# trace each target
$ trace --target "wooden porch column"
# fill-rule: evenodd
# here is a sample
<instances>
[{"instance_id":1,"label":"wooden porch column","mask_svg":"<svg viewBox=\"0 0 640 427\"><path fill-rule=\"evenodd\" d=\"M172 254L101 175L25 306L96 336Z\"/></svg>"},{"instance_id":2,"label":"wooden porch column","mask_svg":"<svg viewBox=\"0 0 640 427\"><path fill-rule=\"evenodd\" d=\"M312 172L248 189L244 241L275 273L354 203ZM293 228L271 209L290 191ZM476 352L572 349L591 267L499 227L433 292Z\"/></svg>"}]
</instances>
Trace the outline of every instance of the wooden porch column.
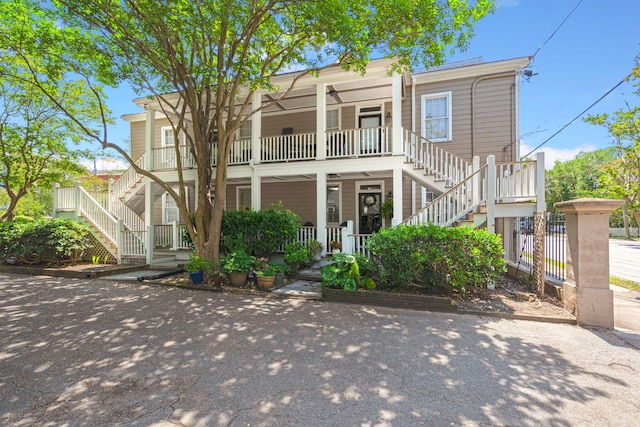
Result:
<instances>
[{"instance_id":1,"label":"wooden porch column","mask_svg":"<svg viewBox=\"0 0 640 427\"><path fill-rule=\"evenodd\" d=\"M327 152L326 143L326 83L318 83L316 87L316 160L322 160L326 159L326 150Z\"/></svg>"},{"instance_id":2,"label":"wooden porch column","mask_svg":"<svg viewBox=\"0 0 640 427\"><path fill-rule=\"evenodd\" d=\"M261 176L258 176L255 169L253 169L251 179L251 205L252 209L256 211L261 210Z\"/></svg>"},{"instance_id":3,"label":"wooden porch column","mask_svg":"<svg viewBox=\"0 0 640 427\"><path fill-rule=\"evenodd\" d=\"M490 154L487 158L486 191L487 222L487 229L491 234L495 234L495 208L496 188L497 182L496 171L495 156Z\"/></svg>"},{"instance_id":4,"label":"wooden porch column","mask_svg":"<svg viewBox=\"0 0 640 427\"><path fill-rule=\"evenodd\" d=\"M144 223L147 233L147 238L145 244L147 264L150 264L153 257L154 248L153 242L154 222L155 206L154 199L155 183L149 178L145 177L143 178L144 186L145 200Z\"/></svg>"},{"instance_id":5,"label":"wooden porch column","mask_svg":"<svg viewBox=\"0 0 640 427\"><path fill-rule=\"evenodd\" d=\"M553 204L558 210L565 213L566 223L566 280L563 284L563 301L564 307L575 315L579 325L597 326L611 329L614 325L613 298L613 293L610 289L609 278L609 215L611 211L622 205L622 201L614 200L585 198Z\"/></svg>"},{"instance_id":6,"label":"wooden porch column","mask_svg":"<svg viewBox=\"0 0 640 427\"><path fill-rule=\"evenodd\" d=\"M148 171L153 170L153 151L155 132L155 110L148 107L146 107L145 130L145 142L144 165L144 169Z\"/></svg>"},{"instance_id":7,"label":"wooden porch column","mask_svg":"<svg viewBox=\"0 0 640 427\"><path fill-rule=\"evenodd\" d=\"M400 223L404 220L403 215L403 206L402 175L402 171L401 167L395 167L393 170L393 210L392 225L396 225Z\"/></svg>"},{"instance_id":8,"label":"wooden porch column","mask_svg":"<svg viewBox=\"0 0 640 427\"><path fill-rule=\"evenodd\" d=\"M404 151L402 124L402 75L397 73L392 76L392 136L392 155L402 155Z\"/></svg>"},{"instance_id":9,"label":"wooden porch column","mask_svg":"<svg viewBox=\"0 0 640 427\"><path fill-rule=\"evenodd\" d=\"M153 161L153 151L155 135L155 112L152 108L146 107L145 138L144 169L151 172L154 168ZM154 219L154 182L149 178L143 177L144 189L145 206L144 215L144 224L148 233L153 233ZM153 259L153 244L147 244L152 241L153 236L148 236L145 244L147 263ZM119 252L122 249L118 248Z\"/></svg>"},{"instance_id":10,"label":"wooden porch column","mask_svg":"<svg viewBox=\"0 0 640 427\"><path fill-rule=\"evenodd\" d=\"M327 217L327 174L324 172L317 172L317 194L316 198L317 202L317 240L323 244L323 255L327 252Z\"/></svg>"},{"instance_id":11,"label":"wooden porch column","mask_svg":"<svg viewBox=\"0 0 640 427\"><path fill-rule=\"evenodd\" d=\"M261 110L257 110L254 114L251 119L251 147L252 159L255 164L260 163L261 155L260 141L261 133ZM252 96L251 107L254 111L261 106L261 93L255 92Z\"/></svg>"}]
</instances>

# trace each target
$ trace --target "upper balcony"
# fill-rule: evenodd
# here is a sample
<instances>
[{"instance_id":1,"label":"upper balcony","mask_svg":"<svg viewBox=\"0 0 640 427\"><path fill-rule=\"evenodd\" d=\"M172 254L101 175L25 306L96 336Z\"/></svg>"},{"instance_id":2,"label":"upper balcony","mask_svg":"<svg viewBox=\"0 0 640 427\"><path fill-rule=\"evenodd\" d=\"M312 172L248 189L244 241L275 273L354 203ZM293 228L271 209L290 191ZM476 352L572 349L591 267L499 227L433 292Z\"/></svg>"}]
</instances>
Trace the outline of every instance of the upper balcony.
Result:
<instances>
[{"instance_id":1,"label":"upper balcony","mask_svg":"<svg viewBox=\"0 0 640 427\"><path fill-rule=\"evenodd\" d=\"M375 127L329 131L325 132L326 144L326 152L323 157L319 155L316 132L259 137L259 150L253 150L251 138L234 140L228 160L228 165L241 165L265 163L273 163L325 159L356 158L370 156L383 156L392 154L392 134L390 126ZM174 145L152 149L150 171L169 171L177 169L177 157ZM186 144L179 147L181 165L183 169L194 168L196 164ZM216 167L218 160L217 143L213 145L212 167Z\"/></svg>"}]
</instances>

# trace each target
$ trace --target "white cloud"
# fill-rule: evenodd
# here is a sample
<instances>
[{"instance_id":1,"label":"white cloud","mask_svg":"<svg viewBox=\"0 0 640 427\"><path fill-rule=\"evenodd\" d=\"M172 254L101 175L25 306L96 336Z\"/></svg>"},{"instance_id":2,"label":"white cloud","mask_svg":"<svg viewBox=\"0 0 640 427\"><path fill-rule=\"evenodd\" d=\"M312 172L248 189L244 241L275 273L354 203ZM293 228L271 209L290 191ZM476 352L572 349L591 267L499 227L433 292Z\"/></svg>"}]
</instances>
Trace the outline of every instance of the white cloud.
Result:
<instances>
[{"instance_id":1,"label":"white cloud","mask_svg":"<svg viewBox=\"0 0 640 427\"><path fill-rule=\"evenodd\" d=\"M563 148L543 147L537 150L528 157L534 158L537 152L545 152L545 169L552 169L556 161L557 160L564 161L573 159L580 153L594 151L597 149L595 145L591 144L586 144L571 148ZM532 147L529 146L525 143L523 143L520 150L521 154L529 153Z\"/></svg>"}]
</instances>

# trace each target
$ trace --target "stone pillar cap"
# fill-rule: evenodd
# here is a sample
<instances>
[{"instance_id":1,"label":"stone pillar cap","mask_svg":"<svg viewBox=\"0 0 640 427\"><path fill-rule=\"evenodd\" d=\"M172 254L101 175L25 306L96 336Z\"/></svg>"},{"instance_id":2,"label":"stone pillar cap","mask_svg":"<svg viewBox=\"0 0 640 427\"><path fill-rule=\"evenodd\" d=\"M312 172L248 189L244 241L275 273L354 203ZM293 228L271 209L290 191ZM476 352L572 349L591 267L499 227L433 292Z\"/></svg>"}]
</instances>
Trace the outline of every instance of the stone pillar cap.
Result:
<instances>
[{"instance_id":1,"label":"stone pillar cap","mask_svg":"<svg viewBox=\"0 0 640 427\"><path fill-rule=\"evenodd\" d=\"M624 203L622 200L602 199L596 198L581 198L573 200L554 203L555 208L562 212L591 213L609 213L620 206Z\"/></svg>"}]
</instances>

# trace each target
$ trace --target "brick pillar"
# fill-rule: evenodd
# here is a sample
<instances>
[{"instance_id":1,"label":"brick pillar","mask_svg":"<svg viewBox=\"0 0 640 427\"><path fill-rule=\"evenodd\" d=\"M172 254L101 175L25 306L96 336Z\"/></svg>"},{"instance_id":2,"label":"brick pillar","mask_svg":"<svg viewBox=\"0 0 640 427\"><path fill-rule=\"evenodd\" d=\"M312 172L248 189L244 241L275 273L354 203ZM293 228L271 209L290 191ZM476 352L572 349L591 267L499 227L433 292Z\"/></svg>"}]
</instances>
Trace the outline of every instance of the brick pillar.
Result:
<instances>
[{"instance_id":1,"label":"brick pillar","mask_svg":"<svg viewBox=\"0 0 640 427\"><path fill-rule=\"evenodd\" d=\"M563 301L565 308L574 314L579 325L613 328L614 324L613 305L613 293L609 288L609 215L611 211L622 205L622 201L586 198L553 204L558 210L565 213L566 223L566 280L563 284Z\"/></svg>"}]
</instances>

